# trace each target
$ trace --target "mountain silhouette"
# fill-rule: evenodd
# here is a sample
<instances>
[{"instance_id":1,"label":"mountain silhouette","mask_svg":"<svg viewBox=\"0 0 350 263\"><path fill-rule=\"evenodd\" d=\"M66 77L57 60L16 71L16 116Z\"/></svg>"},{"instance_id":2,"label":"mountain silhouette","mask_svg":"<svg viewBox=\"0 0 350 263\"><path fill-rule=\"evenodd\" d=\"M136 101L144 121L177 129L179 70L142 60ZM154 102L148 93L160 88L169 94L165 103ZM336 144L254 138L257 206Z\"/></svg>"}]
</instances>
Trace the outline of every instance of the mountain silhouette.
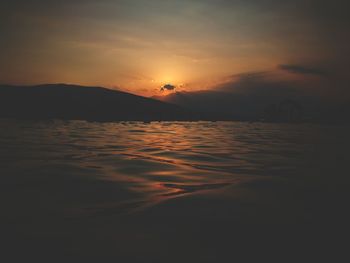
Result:
<instances>
[{"instance_id":1,"label":"mountain silhouette","mask_svg":"<svg viewBox=\"0 0 350 263\"><path fill-rule=\"evenodd\" d=\"M220 120L230 120L253 121L257 121L263 118L264 109L267 104L267 100L270 104L274 101L273 99L263 100L261 98L251 94L235 94L223 91L207 90L203 90L199 91L188 92L190 91L175 92L163 97L152 97L158 99L164 102L175 104L187 109L200 112L213 119Z\"/></svg>"},{"instance_id":2,"label":"mountain silhouette","mask_svg":"<svg viewBox=\"0 0 350 263\"><path fill-rule=\"evenodd\" d=\"M0 118L31 119L54 119L100 121L191 121L206 120L210 121L225 120L256 121L264 120L270 122L297 122L301 121L349 123L350 108L349 103L343 104L327 104L314 97L298 96L293 97L275 96L271 94L239 94L217 91L176 92L167 96L147 98L116 90L99 87L91 87L63 84L45 84L47 85L24 86L0 85Z\"/></svg>"},{"instance_id":3,"label":"mountain silhouette","mask_svg":"<svg viewBox=\"0 0 350 263\"><path fill-rule=\"evenodd\" d=\"M273 122L297 122L301 120L303 116L303 109L300 103L297 102L292 100L284 100L277 104L272 104L268 105L265 109L265 120Z\"/></svg>"},{"instance_id":4,"label":"mountain silhouette","mask_svg":"<svg viewBox=\"0 0 350 263\"><path fill-rule=\"evenodd\" d=\"M248 89L247 91L234 92L230 92L218 90L187 91L175 92L165 96L154 96L153 98L169 103L175 104L189 110L200 112L210 120L228 120L251 121L280 122L315 122L338 123L350 123L350 103L338 103L321 97L282 91L278 89L274 91L266 92L266 88L259 92L259 88L252 91Z\"/></svg>"},{"instance_id":5,"label":"mountain silhouette","mask_svg":"<svg viewBox=\"0 0 350 263\"><path fill-rule=\"evenodd\" d=\"M75 85L59 84L46 84L48 85L26 86L22 86L0 85L0 117L5 118L28 119L54 119L104 121L162 121L189 120L198 119L197 115L176 105L115 90L98 87L87 87Z\"/></svg>"}]
</instances>

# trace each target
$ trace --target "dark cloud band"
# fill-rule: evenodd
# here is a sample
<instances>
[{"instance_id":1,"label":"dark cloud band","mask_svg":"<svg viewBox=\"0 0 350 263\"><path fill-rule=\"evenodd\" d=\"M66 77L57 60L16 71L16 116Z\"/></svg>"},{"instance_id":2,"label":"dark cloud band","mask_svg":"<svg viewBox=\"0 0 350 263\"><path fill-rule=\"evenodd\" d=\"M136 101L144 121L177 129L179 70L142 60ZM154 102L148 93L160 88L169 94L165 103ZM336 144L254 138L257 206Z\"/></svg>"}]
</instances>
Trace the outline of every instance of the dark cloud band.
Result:
<instances>
[{"instance_id":1,"label":"dark cloud band","mask_svg":"<svg viewBox=\"0 0 350 263\"><path fill-rule=\"evenodd\" d=\"M300 74L306 74L322 76L326 76L327 74L326 72L320 69L307 67L302 66L298 65L293 65L283 64L278 66L279 69L293 73Z\"/></svg>"},{"instance_id":2,"label":"dark cloud band","mask_svg":"<svg viewBox=\"0 0 350 263\"><path fill-rule=\"evenodd\" d=\"M165 91L166 90L171 91L176 89L176 86L175 86L171 84L166 84L161 87L161 91Z\"/></svg>"}]
</instances>

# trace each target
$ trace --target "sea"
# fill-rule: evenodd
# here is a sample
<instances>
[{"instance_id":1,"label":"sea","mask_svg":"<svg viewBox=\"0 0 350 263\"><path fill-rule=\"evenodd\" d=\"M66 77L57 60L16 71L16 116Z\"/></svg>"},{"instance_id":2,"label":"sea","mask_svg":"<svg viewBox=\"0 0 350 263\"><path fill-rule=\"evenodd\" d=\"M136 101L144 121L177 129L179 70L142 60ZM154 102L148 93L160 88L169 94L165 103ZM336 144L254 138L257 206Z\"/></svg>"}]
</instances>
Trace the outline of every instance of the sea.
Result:
<instances>
[{"instance_id":1,"label":"sea","mask_svg":"<svg viewBox=\"0 0 350 263\"><path fill-rule=\"evenodd\" d=\"M110 260L125 262L231 262L235 259L257 257L285 262L294 256L307 255L304 259L310 259L316 255L325 257L320 249L325 246L329 249L332 245L341 250L343 243L337 243L347 232L349 192L349 126L299 123L225 122L117 122L108 123L54 120L46 121L4 120L0 121L0 197L2 238L9 256L20 261L21 257L51 262L78 258L106 262Z\"/></svg>"}]
</instances>

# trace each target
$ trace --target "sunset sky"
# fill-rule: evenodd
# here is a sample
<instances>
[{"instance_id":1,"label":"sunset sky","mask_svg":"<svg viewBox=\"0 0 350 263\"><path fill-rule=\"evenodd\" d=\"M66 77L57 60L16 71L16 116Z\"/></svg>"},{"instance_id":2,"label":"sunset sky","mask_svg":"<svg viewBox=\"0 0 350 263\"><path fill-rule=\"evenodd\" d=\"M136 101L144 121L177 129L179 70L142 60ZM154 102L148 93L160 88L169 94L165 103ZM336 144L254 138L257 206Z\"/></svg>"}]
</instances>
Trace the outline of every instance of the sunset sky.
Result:
<instances>
[{"instance_id":1,"label":"sunset sky","mask_svg":"<svg viewBox=\"0 0 350 263\"><path fill-rule=\"evenodd\" d=\"M1 55L0 66L0 83L14 84L67 83L102 86L116 88L142 95L149 96L162 94L161 86L169 83L181 90L191 91L212 88L232 80L232 76L252 72L270 72L274 77L290 81L296 81L335 93L344 94L349 86L349 32L348 1L298 0L275 1L270 0L108 0L2 0L0 8Z\"/></svg>"}]
</instances>

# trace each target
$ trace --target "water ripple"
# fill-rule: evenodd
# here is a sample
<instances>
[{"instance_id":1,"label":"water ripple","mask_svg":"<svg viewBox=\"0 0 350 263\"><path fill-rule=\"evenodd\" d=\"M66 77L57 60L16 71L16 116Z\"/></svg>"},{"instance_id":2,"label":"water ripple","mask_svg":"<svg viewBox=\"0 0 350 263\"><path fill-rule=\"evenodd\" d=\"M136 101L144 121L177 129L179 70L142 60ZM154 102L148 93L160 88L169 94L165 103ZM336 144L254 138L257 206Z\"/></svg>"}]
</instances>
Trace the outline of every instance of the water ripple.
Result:
<instances>
[{"instance_id":1,"label":"water ripple","mask_svg":"<svg viewBox=\"0 0 350 263\"><path fill-rule=\"evenodd\" d=\"M111 200L112 204L108 209L124 207L127 211L132 207L142 207L159 202L165 199L178 197L184 194L194 194L204 191L218 191L226 186L238 183L254 176L271 176L287 174L297 162L294 156L301 156L305 150L305 134L313 134L307 126L293 126L273 124L252 124L236 122L195 122L191 123L173 122L157 122L147 123L133 122L111 123L92 123L80 121L22 122L1 121L0 138L1 147L0 152L1 160L6 161L5 170L9 174L22 174L30 168L43 177L58 173L56 168L62 164L73 167L78 167L78 170L68 168L60 173L78 177L93 180L116 182L128 195L120 199Z\"/></svg>"}]
</instances>

